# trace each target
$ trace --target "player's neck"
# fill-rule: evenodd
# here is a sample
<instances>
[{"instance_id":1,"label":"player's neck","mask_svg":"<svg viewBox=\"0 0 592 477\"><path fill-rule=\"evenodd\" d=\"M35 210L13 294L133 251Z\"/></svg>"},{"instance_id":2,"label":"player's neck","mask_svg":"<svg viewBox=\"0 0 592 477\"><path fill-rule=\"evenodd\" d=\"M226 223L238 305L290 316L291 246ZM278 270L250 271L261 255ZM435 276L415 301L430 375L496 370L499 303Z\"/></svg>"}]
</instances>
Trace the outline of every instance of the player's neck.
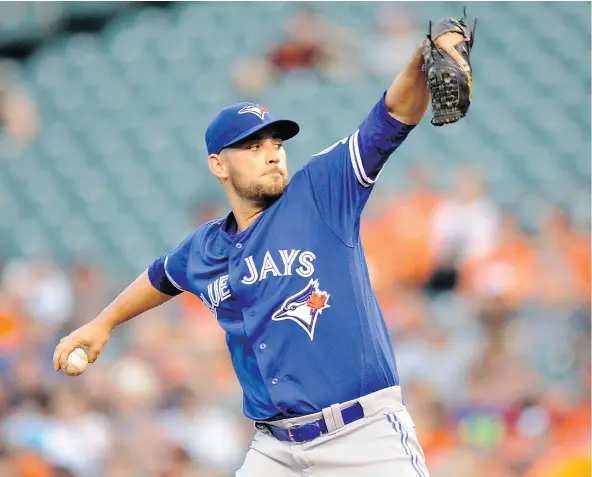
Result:
<instances>
[{"instance_id":1,"label":"player's neck","mask_svg":"<svg viewBox=\"0 0 592 477\"><path fill-rule=\"evenodd\" d=\"M245 230L256 221L258 217L262 214L265 209L261 204L257 204L250 201L241 200L237 200L230 204L237 226L237 234Z\"/></svg>"}]
</instances>

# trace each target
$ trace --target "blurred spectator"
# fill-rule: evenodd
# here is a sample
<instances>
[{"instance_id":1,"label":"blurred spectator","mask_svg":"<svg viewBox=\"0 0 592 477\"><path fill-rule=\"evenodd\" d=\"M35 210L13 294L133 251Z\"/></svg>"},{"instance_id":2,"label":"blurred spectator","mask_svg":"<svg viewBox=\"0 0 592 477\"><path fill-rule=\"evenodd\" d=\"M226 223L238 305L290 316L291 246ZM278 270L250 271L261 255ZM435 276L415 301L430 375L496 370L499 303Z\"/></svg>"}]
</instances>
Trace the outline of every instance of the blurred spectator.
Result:
<instances>
[{"instance_id":1,"label":"blurred spectator","mask_svg":"<svg viewBox=\"0 0 592 477\"><path fill-rule=\"evenodd\" d=\"M39 453L33 452L27 449L19 449L14 452L15 460L17 467L17 472L14 477L55 477L55 475L64 475L77 477L73 474L60 474L59 471L64 469L57 468L52 470L52 467Z\"/></svg>"},{"instance_id":2,"label":"blurred spectator","mask_svg":"<svg viewBox=\"0 0 592 477\"><path fill-rule=\"evenodd\" d=\"M584 233L575 229L566 213L556 206L550 206L541 228L538 244L537 265L538 270L535 279L535 287L534 291L536 298L549 305L559 304L568 302L583 303L589 303L591 288L591 273L590 238L589 232Z\"/></svg>"},{"instance_id":3,"label":"blurred spectator","mask_svg":"<svg viewBox=\"0 0 592 477\"><path fill-rule=\"evenodd\" d=\"M559 446L546 454L537 462L533 468L529 470L525 477L586 477L592 474L592 468L589 451L589 445L581 445L576 447L566 446Z\"/></svg>"},{"instance_id":4,"label":"blurred spectator","mask_svg":"<svg viewBox=\"0 0 592 477\"><path fill-rule=\"evenodd\" d=\"M175 397L179 407L164 412L162 418L164 427L170 441L175 443L181 448L186 450L193 460L205 463L224 471L228 472L241 464L244 457L242 453L245 444L242 430L238 421L231 415L215 404L211 398L205 398L204 389L200 389L201 398L195 391L188 388L181 388Z\"/></svg>"},{"instance_id":5,"label":"blurred spectator","mask_svg":"<svg viewBox=\"0 0 592 477\"><path fill-rule=\"evenodd\" d=\"M63 467L73 472L80 477L97 477L102 475L102 465L109 449L109 442L111 437L110 424L106 417L94 412L86 396L75 387L61 385L55 389L52 398L52 415L42 436L41 448L43 453L50 462Z\"/></svg>"},{"instance_id":6,"label":"blurred spectator","mask_svg":"<svg viewBox=\"0 0 592 477\"><path fill-rule=\"evenodd\" d=\"M23 338L23 334L26 328L26 323L27 318L25 317L18 300L10 294L0 284L0 369L1 367L3 354L13 351L22 343Z\"/></svg>"},{"instance_id":7,"label":"blurred spectator","mask_svg":"<svg viewBox=\"0 0 592 477\"><path fill-rule=\"evenodd\" d=\"M54 329L66 323L72 317L74 302L72 286L67 277L51 260L42 260L35 262L23 260L15 260L8 263L3 270L2 279L4 285L8 291L22 301L26 313L38 323L46 325Z\"/></svg>"},{"instance_id":8,"label":"blurred spectator","mask_svg":"<svg viewBox=\"0 0 592 477\"><path fill-rule=\"evenodd\" d=\"M382 233L387 232L389 239L389 253L393 254L391 265L396 283L417 287L423 284L428 277L434 266L435 257L430 242L430 230L433 213L441 200L441 194L434 186L432 178L433 171L426 164L414 163L408 167L408 190L390 198L387 202L385 214L386 223Z\"/></svg>"},{"instance_id":9,"label":"blurred spectator","mask_svg":"<svg viewBox=\"0 0 592 477\"><path fill-rule=\"evenodd\" d=\"M516 318L515 312L507 306L505 302L496 296L489 296L481 299L476 309L482 332L482 341L478 358L472 361L472 367L469 382L469 396L471 405L490 407L506 410L512 407L516 402L528 398L535 389L534 377L525 360L523 351L525 343L521 343L513 333L512 323ZM505 386L499 386L500 380Z\"/></svg>"},{"instance_id":10,"label":"blurred spectator","mask_svg":"<svg viewBox=\"0 0 592 477\"><path fill-rule=\"evenodd\" d=\"M357 60L351 53L356 43L355 33L340 25L332 23L319 15L311 7L301 7L291 15L284 29L285 36L282 42L277 45L260 58L250 58L243 60L237 64L234 75L237 87L243 94L254 94L264 89L273 81L276 76L300 69L309 69L317 71L321 76L332 81L350 81L359 77L360 68L356 65Z\"/></svg>"},{"instance_id":11,"label":"blurred spectator","mask_svg":"<svg viewBox=\"0 0 592 477\"><path fill-rule=\"evenodd\" d=\"M41 452L43 435L47 428L47 420L50 410L51 403L49 393L42 386L40 372L30 376L30 370L22 371L14 375L7 387L9 391L8 404L9 402L8 414L3 417L1 427L1 440L10 446L32 450L36 452Z\"/></svg>"},{"instance_id":12,"label":"blurred spectator","mask_svg":"<svg viewBox=\"0 0 592 477\"><path fill-rule=\"evenodd\" d=\"M0 475L5 476L13 477L17 477L18 469L17 465L13 456L9 453L7 449L0 447Z\"/></svg>"},{"instance_id":13,"label":"blurred spectator","mask_svg":"<svg viewBox=\"0 0 592 477\"><path fill-rule=\"evenodd\" d=\"M451 406L459 404L466 394L467 384L467 377L470 365L478 355L479 343L471 337L471 330L465 330L469 333L452 335L450 330L443 326L439 326L428 321L425 316L417 315L416 320L405 323L394 332L394 340L397 350L397 361L400 371L402 382L421 382L432 387L435 398Z\"/></svg>"},{"instance_id":14,"label":"blurred spectator","mask_svg":"<svg viewBox=\"0 0 592 477\"><path fill-rule=\"evenodd\" d=\"M70 469L64 467L56 466L58 467L54 467L52 475L52 477L76 477L76 474L71 471Z\"/></svg>"},{"instance_id":15,"label":"blurred spectator","mask_svg":"<svg viewBox=\"0 0 592 477\"><path fill-rule=\"evenodd\" d=\"M76 328L95 318L101 312L112 293L100 268L92 264L80 261L74 264L70 272L73 289L72 314L72 320L71 327Z\"/></svg>"},{"instance_id":16,"label":"blurred spectator","mask_svg":"<svg viewBox=\"0 0 592 477\"><path fill-rule=\"evenodd\" d=\"M167 462L163 467L163 470L158 473L156 477L224 477L226 474L215 468L193 461L185 450L179 447L172 447L169 458Z\"/></svg>"},{"instance_id":17,"label":"blurred spectator","mask_svg":"<svg viewBox=\"0 0 592 477\"><path fill-rule=\"evenodd\" d=\"M36 137L38 133L40 125L40 121L39 116L35 102L26 90L21 86L13 82L7 75L2 73L2 64L0 64L0 147L24 147L29 145Z\"/></svg>"},{"instance_id":18,"label":"blurred spectator","mask_svg":"<svg viewBox=\"0 0 592 477\"><path fill-rule=\"evenodd\" d=\"M417 29L416 24L409 11L402 4L381 4L376 10L374 35L367 36L364 41L363 56L368 72L382 79L391 80L403 69L413 51L417 48L425 33Z\"/></svg>"},{"instance_id":19,"label":"blurred spectator","mask_svg":"<svg viewBox=\"0 0 592 477\"><path fill-rule=\"evenodd\" d=\"M458 170L455 175L454 188L450 196L442 200L435 208L433 216L432 229L430 234L436 262L434 273L429 284L430 288L436 290L457 288L459 268L471 261L479 259L492 252L499 242L499 234L500 212L494 203L485 193L482 181L471 169L466 167Z\"/></svg>"},{"instance_id":20,"label":"blurred spectator","mask_svg":"<svg viewBox=\"0 0 592 477\"><path fill-rule=\"evenodd\" d=\"M479 455L464 447L460 447L452 450L448 453L440 460L435 462L430 471L430 477L469 477L480 476L484 477L486 469Z\"/></svg>"},{"instance_id":21,"label":"blurred spectator","mask_svg":"<svg viewBox=\"0 0 592 477\"><path fill-rule=\"evenodd\" d=\"M405 320L404 315L413 310L413 300L406 300L409 291L423 285L432 270L434 258L430 245L429 237L432 213L439 200L439 193L432 184L429 169L425 164L418 163L410 166L407 170L409 188L401 194L375 198L364 217L360 231L372 284L387 321L392 326L399 320Z\"/></svg>"},{"instance_id":22,"label":"blurred spectator","mask_svg":"<svg viewBox=\"0 0 592 477\"><path fill-rule=\"evenodd\" d=\"M517 307L525 302L530 296L535 273L536 253L534 245L521 230L513 215L509 213L502 217L499 226L499 243L495 244L490 250L465 263L461 271L461 279L463 291L467 293L467 298L473 300L486 296L495 296L504 300L506 305Z\"/></svg>"}]
</instances>

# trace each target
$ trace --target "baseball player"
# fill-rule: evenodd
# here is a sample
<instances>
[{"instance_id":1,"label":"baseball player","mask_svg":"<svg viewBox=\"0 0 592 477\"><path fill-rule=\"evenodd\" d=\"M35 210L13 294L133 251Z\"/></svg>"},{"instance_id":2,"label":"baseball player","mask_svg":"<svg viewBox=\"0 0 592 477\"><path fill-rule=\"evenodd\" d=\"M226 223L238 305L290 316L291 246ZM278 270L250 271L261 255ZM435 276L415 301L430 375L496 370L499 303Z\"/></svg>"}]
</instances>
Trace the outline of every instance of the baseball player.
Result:
<instances>
[{"instance_id":1,"label":"baseball player","mask_svg":"<svg viewBox=\"0 0 592 477\"><path fill-rule=\"evenodd\" d=\"M244 394L244 414L255 423L256 434L237 477L316 475L320 477L374 476L429 477L412 420L403 402L393 350L379 306L372 290L359 234L360 216L386 159L397 149L422 118L432 99L433 125L452 123L466 114L471 97L470 53L475 29L469 30L464 20L443 19L420 46L407 65L353 133L313 156L289 181L283 142L299 133L298 123L275 118L264 106L243 102L225 108L211 121L205 135L210 172L221 182L232 211L224 218L203 224L177 246L156 260L94 320L63 339L54 351L55 370L66 370L69 353L79 346L86 348L93 363L116 326L183 293L193 293L203 301L225 331L231 359Z\"/></svg>"}]
</instances>

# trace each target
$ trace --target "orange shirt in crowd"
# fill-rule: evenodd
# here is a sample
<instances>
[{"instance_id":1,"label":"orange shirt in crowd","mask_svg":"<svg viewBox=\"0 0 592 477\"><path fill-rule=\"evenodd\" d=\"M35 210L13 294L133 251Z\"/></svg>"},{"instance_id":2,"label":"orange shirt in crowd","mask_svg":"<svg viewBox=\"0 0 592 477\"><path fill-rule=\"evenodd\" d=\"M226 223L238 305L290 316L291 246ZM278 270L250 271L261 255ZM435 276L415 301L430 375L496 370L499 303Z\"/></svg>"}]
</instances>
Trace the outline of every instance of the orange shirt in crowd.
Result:
<instances>
[{"instance_id":1,"label":"orange shirt in crowd","mask_svg":"<svg viewBox=\"0 0 592 477\"><path fill-rule=\"evenodd\" d=\"M5 307L0 307L0 353L5 352L10 352L16 349L22 341L24 330L25 319L13 308L7 306Z\"/></svg>"},{"instance_id":2,"label":"orange shirt in crowd","mask_svg":"<svg viewBox=\"0 0 592 477\"><path fill-rule=\"evenodd\" d=\"M209 343L213 358L210 363L214 370L212 374L216 382L215 384L218 389L230 391L235 389L237 385L237 381L226 345L226 336L225 332L211 312L198 297L190 293L183 293L178 297L185 317L193 322L197 327L196 336L205 343Z\"/></svg>"},{"instance_id":3,"label":"orange shirt in crowd","mask_svg":"<svg viewBox=\"0 0 592 477\"><path fill-rule=\"evenodd\" d=\"M569 234L559 237L543 237L541 243L540 258L533 288L533 298L549 305L577 299L585 301L590 299L590 238L583 235Z\"/></svg>"},{"instance_id":4,"label":"orange shirt in crowd","mask_svg":"<svg viewBox=\"0 0 592 477\"><path fill-rule=\"evenodd\" d=\"M377 294L380 289L390 287L396 284L421 284L428 276L432 269L434 257L429 241L432 213L438 201L438 196L429 192L418 192L392 200L386 205L386 209L379 219L362 221L361 235L364 249Z\"/></svg>"},{"instance_id":5,"label":"orange shirt in crowd","mask_svg":"<svg viewBox=\"0 0 592 477\"><path fill-rule=\"evenodd\" d=\"M562 446L557 446L543 456L531 469L524 477L590 477L592 474L592 468L590 456L590 446L588 444L574 447L570 445Z\"/></svg>"},{"instance_id":6,"label":"orange shirt in crowd","mask_svg":"<svg viewBox=\"0 0 592 477\"><path fill-rule=\"evenodd\" d=\"M523 234L517 234L499 244L493 251L478 259L468 263L461 271L461 289L469 295L493 292L505 297L509 303L516 305L524 301L530 293L536 261L536 253L533 245Z\"/></svg>"},{"instance_id":7,"label":"orange shirt in crowd","mask_svg":"<svg viewBox=\"0 0 592 477\"><path fill-rule=\"evenodd\" d=\"M541 255L541 269L537 275L539 281L535 298L549 304L572 300L576 298L580 300L590 300L591 290L590 274L591 270L590 235L575 229L564 212L558 208L551 206L540 233Z\"/></svg>"},{"instance_id":8,"label":"orange shirt in crowd","mask_svg":"<svg viewBox=\"0 0 592 477\"><path fill-rule=\"evenodd\" d=\"M589 441L591 429L592 412L588 403L582 403L579 407L577 406L570 409L568 413L555 420L552 430L554 441L560 443L565 444L576 443L588 440Z\"/></svg>"},{"instance_id":9,"label":"orange shirt in crowd","mask_svg":"<svg viewBox=\"0 0 592 477\"><path fill-rule=\"evenodd\" d=\"M574 273L574 279L579 295L589 300L591 295L591 238L586 234L573 234L565 244L565 256Z\"/></svg>"},{"instance_id":10,"label":"orange shirt in crowd","mask_svg":"<svg viewBox=\"0 0 592 477\"><path fill-rule=\"evenodd\" d=\"M390 246L391 237L385 228L382 218L378 219L363 219L360 234L367 261L368 268L373 287L378 299L382 306L391 306L393 295L391 292L394 281L394 276L391 264L394 259L393 249Z\"/></svg>"},{"instance_id":11,"label":"orange shirt in crowd","mask_svg":"<svg viewBox=\"0 0 592 477\"><path fill-rule=\"evenodd\" d=\"M51 477L52 473L51 466L43 459L35 453L27 451L21 451L16 458L16 466L20 473L19 477Z\"/></svg>"},{"instance_id":12,"label":"orange shirt in crowd","mask_svg":"<svg viewBox=\"0 0 592 477\"><path fill-rule=\"evenodd\" d=\"M386 211L385 218L386 222L385 226L390 230L392 240L390 246L393 250L394 258L393 264L395 280L400 283L420 284L427 279L434 265L435 255L434 250L432 250L430 236L432 224L432 214L439 201L439 196L433 192L424 191L410 194L392 202Z\"/></svg>"},{"instance_id":13,"label":"orange shirt in crowd","mask_svg":"<svg viewBox=\"0 0 592 477\"><path fill-rule=\"evenodd\" d=\"M458 440L456 430L451 426L442 426L444 427L429 431L423 430L423 432L418 431L418 436L427 461L435 461L458 446Z\"/></svg>"}]
</instances>

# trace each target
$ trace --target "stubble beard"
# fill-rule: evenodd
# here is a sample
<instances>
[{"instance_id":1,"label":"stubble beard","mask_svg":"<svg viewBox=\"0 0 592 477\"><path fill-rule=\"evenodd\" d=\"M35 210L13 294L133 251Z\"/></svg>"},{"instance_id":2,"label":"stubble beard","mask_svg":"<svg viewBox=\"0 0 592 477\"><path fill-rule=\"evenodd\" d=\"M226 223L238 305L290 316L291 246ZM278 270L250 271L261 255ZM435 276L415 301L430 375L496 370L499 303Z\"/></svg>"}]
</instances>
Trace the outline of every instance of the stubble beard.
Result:
<instances>
[{"instance_id":1,"label":"stubble beard","mask_svg":"<svg viewBox=\"0 0 592 477\"><path fill-rule=\"evenodd\" d=\"M246 183L240 180L234 173L230 178L232 186L239 197L259 205L264 208L268 207L280 198L286 186L286 181L284 176L282 176L282 180L271 184L266 185L254 182Z\"/></svg>"}]
</instances>

